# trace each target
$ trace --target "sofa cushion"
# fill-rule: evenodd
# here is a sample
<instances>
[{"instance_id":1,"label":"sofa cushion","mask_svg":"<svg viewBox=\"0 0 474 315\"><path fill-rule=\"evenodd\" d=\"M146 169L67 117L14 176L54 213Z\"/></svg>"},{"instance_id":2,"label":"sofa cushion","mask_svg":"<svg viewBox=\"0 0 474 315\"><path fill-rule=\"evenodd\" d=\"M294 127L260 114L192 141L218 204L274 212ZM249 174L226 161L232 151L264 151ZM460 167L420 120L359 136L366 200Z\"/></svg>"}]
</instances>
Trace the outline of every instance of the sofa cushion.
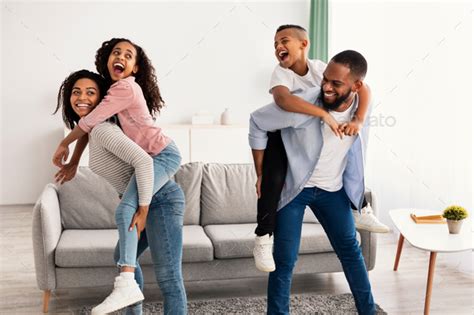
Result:
<instances>
[{"instance_id":1,"label":"sofa cushion","mask_svg":"<svg viewBox=\"0 0 474 315\"><path fill-rule=\"evenodd\" d=\"M119 196L113 187L102 177L94 173L87 167L80 167L73 180L58 187L58 195L60 203L62 225L66 229L113 229L116 227L114 215L117 206L119 202Z\"/></svg>"},{"instance_id":2,"label":"sofa cushion","mask_svg":"<svg viewBox=\"0 0 474 315\"><path fill-rule=\"evenodd\" d=\"M115 266L113 255L118 238L118 231L113 229L88 230L69 229L71 230L64 230L62 234L55 252L55 264L60 267L86 267L111 266Z\"/></svg>"},{"instance_id":3,"label":"sofa cushion","mask_svg":"<svg viewBox=\"0 0 474 315\"><path fill-rule=\"evenodd\" d=\"M214 224L223 224L230 223L234 224L243 223L251 223L256 222L257 208L257 197L255 191L256 176L252 164L205 164L203 170L202 189L201 196L201 224L204 226Z\"/></svg>"},{"instance_id":4,"label":"sofa cushion","mask_svg":"<svg viewBox=\"0 0 474 315\"><path fill-rule=\"evenodd\" d=\"M94 267L115 266L113 255L118 239L118 231L113 229L93 230L82 230L72 229L70 230L64 230L57 246L55 256L55 264L60 267ZM183 262L203 262L212 261L214 256L212 244L201 226L183 226ZM140 263L144 265L152 265L152 260L149 250L145 251L140 259Z\"/></svg>"},{"instance_id":5,"label":"sofa cushion","mask_svg":"<svg viewBox=\"0 0 474 315\"><path fill-rule=\"evenodd\" d=\"M214 260L214 249L211 241L204 231L203 227L196 225L188 225L183 227L183 262L206 262Z\"/></svg>"},{"instance_id":6,"label":"sofa cushion","mask_svg":"<svg viewBox=\"0 0 474 315\"><path fill-rule=\"evenodd\" d=\"M183 164L175 175L174 179L181 187L185 195L185 206L184 225L198 225L200 218L200 207L201 187L203 163L197 162L192 163Z\"/></svg>"},{"instance_id":7,"label":"sofa cushion","mask_svg":"<svg viewBox=\"0 0 474 315\"><path fill-rule=\"evenodd\" d=\"M209 225L203 228L211 240L215 250L215 257L219 259L242 258L253 257L252 253L254 245L255 230L256 224L229 224L227 225ZM332 252L332 247L323 229L320 224L310 223L303 223L301 242L299 252L301 254L306 254Z\"/></svg>"}]
</instances>

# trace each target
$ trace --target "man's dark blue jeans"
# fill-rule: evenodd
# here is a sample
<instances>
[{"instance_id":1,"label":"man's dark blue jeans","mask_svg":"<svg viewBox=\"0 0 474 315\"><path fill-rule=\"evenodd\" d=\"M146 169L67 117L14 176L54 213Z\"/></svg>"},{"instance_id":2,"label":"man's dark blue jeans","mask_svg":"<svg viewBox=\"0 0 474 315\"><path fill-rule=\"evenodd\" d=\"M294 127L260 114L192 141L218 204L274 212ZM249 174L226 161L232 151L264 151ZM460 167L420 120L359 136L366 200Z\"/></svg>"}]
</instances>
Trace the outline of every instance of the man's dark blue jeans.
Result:
<instances>
[{"instance_id":1,"label":"man's dark blue jeans","mask_svg":"<svg viewBox=\"0 0 474 315\"><path fill-rule=\"evenodd\" d=\"M268 304L267 308L268 314L289 314L289 305L292 276L293 269L297 260L300 242L303 218L306 206L310 207L324 229L341 263L355 301L356 306L359 314L375 314L375 306L366 268L359 244L356 238L356 232L349 200L343 188L336 192L329 192L316 187L306 188L294 199L277 213L276 224L274 235L274 255L276 270L269 275L268 288Z\"/></svg>"}]
</instances>

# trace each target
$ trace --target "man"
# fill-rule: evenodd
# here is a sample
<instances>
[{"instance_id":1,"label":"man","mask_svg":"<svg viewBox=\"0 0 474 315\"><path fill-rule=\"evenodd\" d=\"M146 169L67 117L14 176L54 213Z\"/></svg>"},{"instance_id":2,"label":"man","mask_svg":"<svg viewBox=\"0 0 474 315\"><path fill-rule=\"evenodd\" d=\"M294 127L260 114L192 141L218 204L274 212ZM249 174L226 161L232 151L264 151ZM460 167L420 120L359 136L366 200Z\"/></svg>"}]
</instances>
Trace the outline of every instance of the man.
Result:
<instances>
[{"instance_id":1,"label":"man","mask_svg":"<svg viewBox=\"0 0 474 315\"><path fill-rule=\"evenodd\" d=\"M262 155L267 143L267 132L280 129L282 138L288 158L288 169L280 199L274 235L274 255L276 270L269 275L267 314L288 314L292 274L298 255L303 217L306 206L310 207L323 227L342 265L357 307L359 314L374 314L375 308L364 260L357 240L354 222L351 210L351 202L360 210L362 205L364 192L364 165L363 161L367 137L367 123L358 135L340 138L334 135L330 128L318 118L301 114L286 112L273 103L251 113L249 141L253 151L257 174L261 174ZM306 100L329 111L339 124L342 130L346 127L358 105L357 91L361 88L367 69L367 62L360 53L353 51L343 51L332 58L324 72L320 88L309 89L298 95Z\"/></svg>"}]
</instances>

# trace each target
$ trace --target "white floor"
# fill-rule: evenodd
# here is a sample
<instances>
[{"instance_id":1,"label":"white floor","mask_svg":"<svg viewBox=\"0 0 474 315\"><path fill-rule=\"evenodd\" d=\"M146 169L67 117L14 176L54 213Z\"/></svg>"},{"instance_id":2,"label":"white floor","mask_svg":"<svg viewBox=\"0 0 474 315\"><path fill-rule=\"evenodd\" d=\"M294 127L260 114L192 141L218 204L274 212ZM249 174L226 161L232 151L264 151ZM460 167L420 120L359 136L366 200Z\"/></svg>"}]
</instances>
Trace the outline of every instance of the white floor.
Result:
<instances>
[{"instance_id":1,"label":"white floor","mask_svg":"<svg viewBox=\"0 0 474 315\"><path fill-rule=\"evenodd\" d=\"M41 314L42 292L37 290L32 249L31 232L31 215L32 205L25 206L0 206L0 314ZM397 242L397 237L393 234L379 236L376 268L369 273L376 302L390 314L423 314L429 253L415 249L405 242L398 272L392 271ZM473 275L460 272L457 267L452 265L450 257L445 254L438 254L431 304L431 314L449 315L474 314L473 303L474 292ZM207 299L240 296L264 296L266 291L266 278L255 279L186 284L189 299ZM110 288L96 288L92 289L59 290L53 293L50 304L50 314L73 314L83 306L98 303L109 292ZM339 293L348 293L349 289L342 273L294 277L293 293L314 293L318 294ZM160 298L159 290L155 288L145 288L146 300L156 300Z\"/></svg>"}]
</instances>

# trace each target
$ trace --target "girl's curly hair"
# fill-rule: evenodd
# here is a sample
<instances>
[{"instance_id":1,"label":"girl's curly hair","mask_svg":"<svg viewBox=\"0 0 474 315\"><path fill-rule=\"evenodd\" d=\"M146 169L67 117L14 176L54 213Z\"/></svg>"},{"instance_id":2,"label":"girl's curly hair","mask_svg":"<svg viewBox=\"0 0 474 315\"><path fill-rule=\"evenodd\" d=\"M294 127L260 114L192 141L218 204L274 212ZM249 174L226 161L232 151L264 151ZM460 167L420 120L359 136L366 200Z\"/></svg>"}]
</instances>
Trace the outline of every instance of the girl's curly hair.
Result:
<instances>
[{"instance_id":1,"label":"girl's curly hair","mask_svg":"<svg viewBox=\"0 0 474 315\"><path fill-rule=\"evenodd\" d=\"M74 111L70 102L73 87L76 82L80 79L86 78L91 80L95 82L98 86L99 90L99 101L104 97L108 87L105 80L99 74L86 70L80 70L70 74L62 83L59 89L57 99L57 106L53 114L56 114L61 107L62 109L62 118L65 124L69 129L73 129L80 119L80 118Z\"/></svg>"},{"instance_id":2,"label":"girl's curly hair","mask_svg":"<svg viewBox=\"0 0 474 315\"><path fill-rule=\"evenodd\" d=\"M161 96L154 67L142 48L126 38L113 38L110 40L103 42L101 47L97 50L95 63L97 71L106 79L109 84L113 83L107 67L108 59L115 45L121 42L127 42L134 46L137 52L136 63L138 66L138 70L136 74L134 74L136 81L142 90L150 113L153 117L158 113L160 113L161 108L164 106L164 102Z\"/></svg>"}]
</instances>

